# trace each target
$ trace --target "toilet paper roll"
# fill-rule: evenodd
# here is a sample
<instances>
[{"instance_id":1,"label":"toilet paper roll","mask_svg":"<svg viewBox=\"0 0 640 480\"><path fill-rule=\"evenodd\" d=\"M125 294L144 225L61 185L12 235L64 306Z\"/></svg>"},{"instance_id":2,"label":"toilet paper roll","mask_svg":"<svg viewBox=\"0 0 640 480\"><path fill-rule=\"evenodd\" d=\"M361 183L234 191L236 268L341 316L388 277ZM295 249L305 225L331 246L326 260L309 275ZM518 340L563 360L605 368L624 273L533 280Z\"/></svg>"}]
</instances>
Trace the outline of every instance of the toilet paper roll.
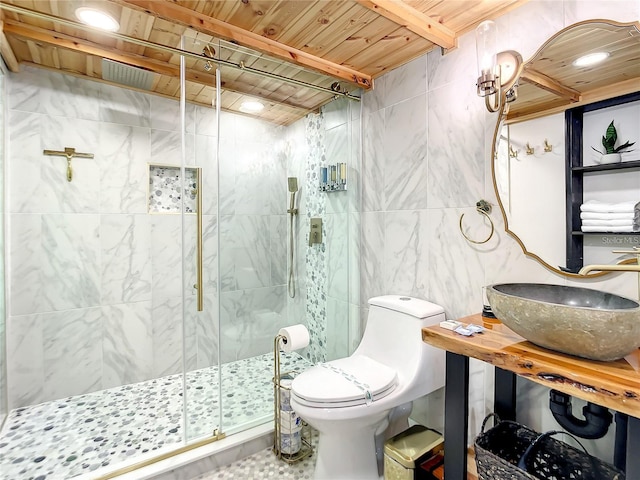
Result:
<instances>
[{"instance_id":1,"label":"toilet paper roll","mask_svg":"<svg viewBox=\"0 0 640 480\"><path fill-rule=\"evenodd\" d=\"M309 333L306 327L301 324L291 326L280 329L278 334L284 337L280 343L280 348L286 352L291 352L305 347L309 345Z\"/></svg>"}]
</instances>

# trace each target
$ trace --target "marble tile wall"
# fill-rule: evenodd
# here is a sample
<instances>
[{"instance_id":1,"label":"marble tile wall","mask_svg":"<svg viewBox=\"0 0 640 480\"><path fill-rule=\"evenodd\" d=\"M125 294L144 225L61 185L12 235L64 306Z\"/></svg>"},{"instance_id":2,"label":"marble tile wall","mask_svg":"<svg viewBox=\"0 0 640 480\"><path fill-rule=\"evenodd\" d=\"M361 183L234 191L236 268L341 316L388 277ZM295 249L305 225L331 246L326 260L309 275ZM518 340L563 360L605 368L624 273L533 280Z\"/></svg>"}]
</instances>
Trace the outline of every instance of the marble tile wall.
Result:
<instances>
[{"instance_id":1,"label":"marble tile wall","mask_svg":"<svg viewBox=\"0 0 640 480\"><path fill-rule=\"evenodd\" d=\"M468 244L458 232L458 219L463 212L479 233L483 227L475 212L475 201L484 198L495 204L489 159L496 116L485 111L483 103L475 94L476 66L475 38L472 32L460 38L458 48L443 56L437 50L375 80L375 90L365 93L363 104L362 215L361 276L360 305L364 322L366 318L368 297L387 293L403 293L425 298L444 307L448 318L456 318L481 311L481 286L498 281L532 281L566 284L574 283L549 272L525 256L516 242L504 233L501 216L497 213L491 216L496 224L496 232L490 243L480 246ZM502 49L516 48L527 60L545 39L569 24L591 18L609 18L626 22L640 19L640 4L634 0L602 2L587 0L542 1L533 0L497 19ZM491 406L489 395L493 380L491 371L478 362L471 362L471 405L470 440L478 433L480 423ZM520 385L519 396L528 400L527 419L534 428L550 427L548 409L540 407L547 393L532 385ZM417 419L435 427L442 426L442 392L435 392L416 404ZM631 297L637 296L635 283L622 275L617 278L589 282L591 287L618 292ZM589 442L590 451L610 456L611 443L606 440L597 444Z\"/></svg>"},{"instance_id":2,"label":"marble tile wall","mask_svg":"<svg viewBox=\"0 0 640 480\"><path fill-rule=\"evenodd\" d=\"M8 408L13 408L180 372L183 368L182 339L187 343L186 368L200 368L217 363L217 236L216 133L215 112L209 108L187 105L187 153L190 164L204 167L205 302L207 314L190 313L182 327L181 220L177 215L148 215L147 210L148 163L180 164L179 103L167 99L27 67L20 73L7 76L8 98L8 259L9 296L8 300L7 345ZM185 237L187 310L193 310L195 270L195 216L185 217ZM44 148L60 150L67 146L95 154L95 159L73 159L74 181L65 181L66 159L41 155Z\"/></svg>"}]
</instances>

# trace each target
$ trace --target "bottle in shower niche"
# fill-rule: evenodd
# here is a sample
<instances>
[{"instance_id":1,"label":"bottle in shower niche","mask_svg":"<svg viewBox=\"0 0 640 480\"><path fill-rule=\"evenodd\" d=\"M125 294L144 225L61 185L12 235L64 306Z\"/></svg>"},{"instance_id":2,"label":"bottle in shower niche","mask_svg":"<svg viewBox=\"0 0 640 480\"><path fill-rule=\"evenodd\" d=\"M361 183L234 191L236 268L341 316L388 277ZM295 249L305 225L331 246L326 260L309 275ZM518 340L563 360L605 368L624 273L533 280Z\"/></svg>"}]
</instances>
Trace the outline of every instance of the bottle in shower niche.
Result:
<instances>
[{"instance_id":1,"label":"bottle in shower niche","mask_svg":"<svg viewBox=\"0 0 640 480\"><path fill-rule=\"evenodd\" d=\"M283 454L293 455L299 452L302 446L301 429L302 431L302 420L291 407L290 402L290 396L291 392L290 388L292 379L282 379L280 391L280 444L280 449Z\"/></svg>"}]
</instances>

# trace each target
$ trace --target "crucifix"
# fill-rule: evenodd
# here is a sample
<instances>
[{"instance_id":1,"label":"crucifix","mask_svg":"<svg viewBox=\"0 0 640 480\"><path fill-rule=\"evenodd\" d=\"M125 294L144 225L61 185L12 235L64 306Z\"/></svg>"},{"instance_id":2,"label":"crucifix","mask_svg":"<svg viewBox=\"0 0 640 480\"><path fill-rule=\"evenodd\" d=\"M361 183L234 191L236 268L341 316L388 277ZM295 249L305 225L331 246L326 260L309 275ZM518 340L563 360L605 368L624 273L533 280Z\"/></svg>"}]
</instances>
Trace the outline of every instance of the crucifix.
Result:
<instances>
[{"instance_id":1,"label":"crucifix","mask_svg":"<svg viewBox=\"0 0 640 480\"><path fill-rule=\"evenodd\" d=\"M88 153L84 153L76 152L75 148L65 147L64 151L43 150L44 155L61 156L65 156L67 160L67 181L71 183L73 173L72 171L71 162L74 157L85 158L94 158L94 154Z\"/></svg>"}]
</instances>

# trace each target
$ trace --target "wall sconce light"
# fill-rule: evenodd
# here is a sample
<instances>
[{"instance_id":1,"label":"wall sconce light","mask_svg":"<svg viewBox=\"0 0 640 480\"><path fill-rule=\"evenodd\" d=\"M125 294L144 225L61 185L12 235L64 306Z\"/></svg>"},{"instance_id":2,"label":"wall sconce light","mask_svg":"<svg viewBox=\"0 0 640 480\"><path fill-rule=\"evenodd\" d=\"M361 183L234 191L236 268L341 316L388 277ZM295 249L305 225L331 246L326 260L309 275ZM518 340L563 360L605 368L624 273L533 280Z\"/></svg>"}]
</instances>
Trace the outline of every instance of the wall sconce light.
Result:
<instances>
[{"instance_id":1,"label":"wall sconce light","mask_svg":"<svg viewBox=\"0 0 640 480\"><path fill-rule=\"evenodd\" d=\"M476 29L476 44L479 76L477 82L477 92L479 96L485 98L485 105L490 112L495 112L499 110L506 112L508 108L508 104L517 98L517 82L522 64L522 57L518 52L511 50L497 52L497 30L494 21L485 21L480 23Z\"/></svg>"}]
</instances>

